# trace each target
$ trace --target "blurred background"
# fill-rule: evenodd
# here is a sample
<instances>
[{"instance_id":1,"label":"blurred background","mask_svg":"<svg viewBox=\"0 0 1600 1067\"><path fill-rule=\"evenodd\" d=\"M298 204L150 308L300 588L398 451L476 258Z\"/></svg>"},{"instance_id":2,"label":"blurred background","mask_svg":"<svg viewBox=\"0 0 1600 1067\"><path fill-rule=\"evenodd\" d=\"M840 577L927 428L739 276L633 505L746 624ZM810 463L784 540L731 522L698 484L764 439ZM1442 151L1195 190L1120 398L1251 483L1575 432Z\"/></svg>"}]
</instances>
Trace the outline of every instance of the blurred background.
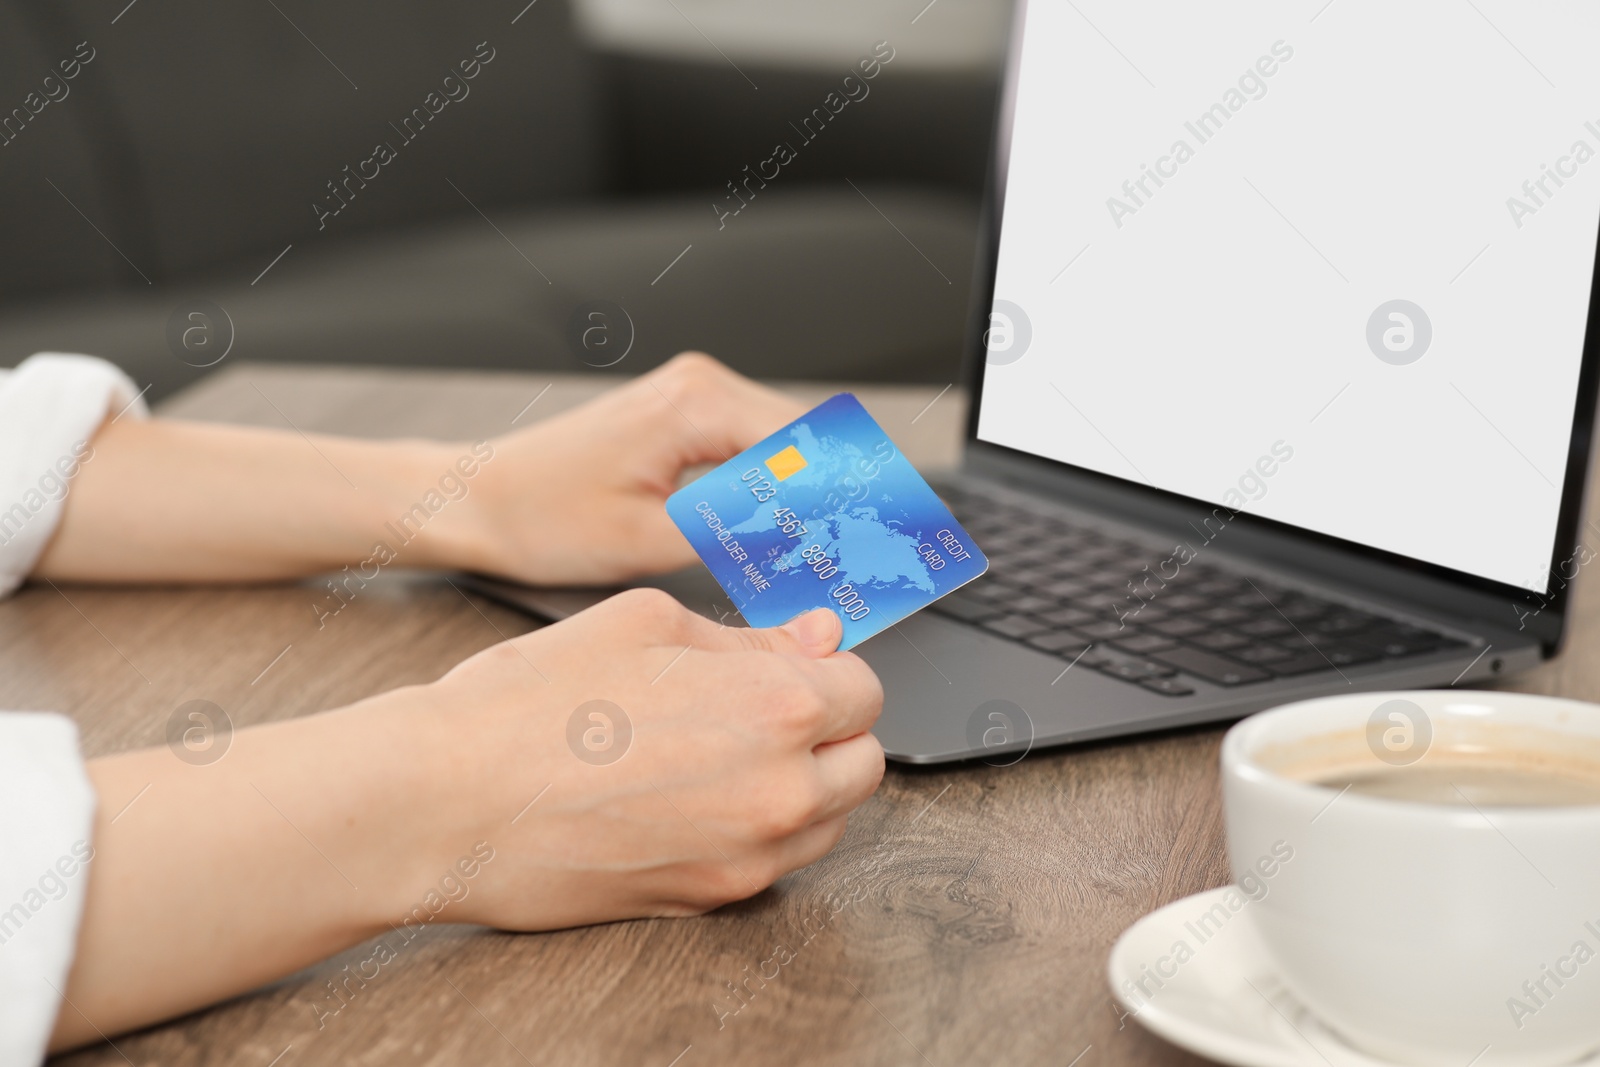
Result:
<instances>
[{"instance_id":1,"label":"blurred background","mask_svg":"<svg viewBox=\"0 0 1600 1067\"><path fill-rule=\"evenodd\" d=\"M359 2L150 0L0 2L0 365L10 366L36 351L83 351L119 362L157 400L213 369L240 360L299 361L636 373L685 348L701 348L755 377L951 382L961 365L979 210L1011 4L1002 0L540 0ZM864 78L861 60L879 60L874 78Z\"/></svg>"}]
</instances>

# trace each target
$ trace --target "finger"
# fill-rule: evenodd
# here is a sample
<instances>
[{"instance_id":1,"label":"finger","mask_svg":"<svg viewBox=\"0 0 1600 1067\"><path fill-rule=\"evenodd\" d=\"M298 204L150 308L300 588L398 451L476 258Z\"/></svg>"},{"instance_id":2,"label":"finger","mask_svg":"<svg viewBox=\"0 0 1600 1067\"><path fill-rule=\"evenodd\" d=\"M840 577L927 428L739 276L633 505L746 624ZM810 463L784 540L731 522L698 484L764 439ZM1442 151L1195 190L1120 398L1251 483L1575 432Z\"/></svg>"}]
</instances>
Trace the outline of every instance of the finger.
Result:
<instances>
[{"instance_id":1,"label":"finger","mask_svg":"<svg viewBox=\"0 0 1600 1067\"><path fill-rule=\"evenodd\" d=\"M803 684L809 685L819 698L823 710L811 739L816 743L842 740L871 729L882 709L883 691L878 677L864 661L853 654L833 652L842 633L842 622L832 610L819 607L779 627L756 629L728 627L697 616L691 622L690 645L703 651L722 652L736 651L777 653L794 657L791 662L801 670Z\"/></svg>"},{"instance_id":2,"label":"finger","mask_svg":"<svg viewBox=\"0 0 1600 1067\"><path fill-rule=\"evenodd\" d=\"M846 739L817 746L814 750L818 771L826 798L818 811L818 821L825 821L845 815L857 808L877 790L885 771L885 759L881 744L871 733L862 733Z\"/></svg>"},{"instance_id":3,"label":"finger","mask_svg":"<svg viewBox=\"0 0 1600 1067\"><path fill-rule=\"evenodd\" d=\"M876 724L883 708L883 688L877 675L863 659L850 653L838 653L825 659L807 662L802 666L821 696L826 713L820 728L815 735L819 743L839 742L863 734Z\"/></svg>"},{"instance_id":4,"label":"finger","mask_svg":"<svg viewBox=\"0 0 1600 1067\"><path fill-rule=\"evenodd\" d=\"M843 836L847 828L847 820L844 815L832 819L813 823L804 829L774 845L777 852L777 863L785 874L809 865L829 853Z\"/></svg>"},{"instance_id":5,"label":"finger","mask_svg":"<svg viewBox=\"0 0 1600 1067\"><path fill-rule=\"evenodd\" d=\"M839 653L822 660L788 659L786 664L779 660L748 658L738 670L726 669L726 684L747 693L752 701L752 711L763 724L776 719L760 716L763 699L780 708L788 706L790 686L799 692L801 716L790 720L795 731L791 742L811 747L847 740L874 728L884 707L882 683L864 660L850 653ZM723 664L704 664L704 668L713 671L725 669ZM779 676L771 669L778 664L789 668ZM777 681L767 685L758 674Z\"/></svg>"},{"instance_id":6,"label":"finger","mask_svg":"<svg viewBox=\"0 0 1600 1067\"><path fill-rule=\"evenodd\" d=\"M703 353L686 351L645 377L653 388L668 402L687 425L681 440L681 458L685 465L722 461L752 446L804 413L805 405L744 377Z\"/></svg>"},{"instance_id":7,"label":"finger","mask_svg":"<svg viewBox=\"0 0 1600 1067\"><path fill-rule=\"evenodd\" d=\"M701 617L705 625L697 627L697 646L714 651L768 651L814 658L824 657L834 652L842 638L842 620L829 608L816 608L797 616L781 626L764 628L731 627Z\"/></svg>"}]
</instances>

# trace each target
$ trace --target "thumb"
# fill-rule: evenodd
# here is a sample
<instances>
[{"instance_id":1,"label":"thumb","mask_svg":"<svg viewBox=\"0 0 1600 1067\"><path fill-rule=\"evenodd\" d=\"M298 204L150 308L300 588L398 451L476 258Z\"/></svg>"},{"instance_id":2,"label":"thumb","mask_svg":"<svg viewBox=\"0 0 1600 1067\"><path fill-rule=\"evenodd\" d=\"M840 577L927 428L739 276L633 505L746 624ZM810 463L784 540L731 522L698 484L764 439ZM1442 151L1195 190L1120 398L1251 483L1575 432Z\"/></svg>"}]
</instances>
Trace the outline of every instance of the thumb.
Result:
<instances>
[{"instance_id":1,"label":"thumb","mask_svg":"<svg viewBox=\"0 0 1600 1067\"><path fill-rule=\"evenodd\" d=\"M829 655L836 650L842 638L842 622L837 614L828 608L817 608L795 617L779 627L734 631L739 634L745 647L759 650L781 652L819 658Z\"/></svg>"}]
</instances>

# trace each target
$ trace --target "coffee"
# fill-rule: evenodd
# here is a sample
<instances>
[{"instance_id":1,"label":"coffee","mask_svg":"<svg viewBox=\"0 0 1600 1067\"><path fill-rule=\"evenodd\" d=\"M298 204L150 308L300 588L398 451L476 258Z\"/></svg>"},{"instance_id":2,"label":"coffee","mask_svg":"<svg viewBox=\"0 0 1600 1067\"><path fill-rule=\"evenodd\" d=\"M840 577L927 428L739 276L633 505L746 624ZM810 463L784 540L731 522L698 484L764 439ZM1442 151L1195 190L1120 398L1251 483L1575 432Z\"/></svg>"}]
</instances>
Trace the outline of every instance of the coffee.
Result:
<instances>
[{"instance_id":1,"label":"coffee","mask_svg":"<svg viewBox=\"0 0 1600 1067\"><path fill-rule=\"evenodd\" d=\"M1375 798L1435 805L1518 808L1600 806L1600 738L1566 736L1547 729L1462 718L1434 722L1431 740L1414 759L1396 763L1383 756L1383 735L1368 730L1341 730L1263 746L1256 754L1258 762L1286 778Z\"/></svg>"},{"instance_id":2,"label":"coffee","mask_svg":"<svg viewBox=\"0 0 1600 1067\"><path fill-rule=\"evenodd\" d=\"M1433 754L1414 765L1327 769L1302 779L1330 788L1380 798L1420 803L1483 807L1579 806L1600 805L1600 767L1588 767L1576 762L1516 758L1511 754L1497 753L1484 755L1447 752Z\"/></svg>"}]
</instances>

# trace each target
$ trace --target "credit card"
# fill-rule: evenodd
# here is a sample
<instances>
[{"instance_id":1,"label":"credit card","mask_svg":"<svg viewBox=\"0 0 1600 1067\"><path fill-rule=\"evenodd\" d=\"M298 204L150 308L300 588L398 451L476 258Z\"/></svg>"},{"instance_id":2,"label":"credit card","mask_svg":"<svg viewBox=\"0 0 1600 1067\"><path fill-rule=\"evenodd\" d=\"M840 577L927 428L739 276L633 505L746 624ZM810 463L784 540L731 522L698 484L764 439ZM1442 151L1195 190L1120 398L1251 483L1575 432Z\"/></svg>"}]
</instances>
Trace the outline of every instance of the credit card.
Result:
<instances>
[{"instance_id":1,"label":"credit card","mask_svg":"<svg viewBox=\"0 0 1600 1067\"><path fill-rule=\"evenodd\" d=\"M984 573L989 561L939 498L853 394L841 393L669 497L665 508L750 626L774 627L818 606L832 608L843 620L842 650L853 647Z\"/></svg>"}]
</instances>

